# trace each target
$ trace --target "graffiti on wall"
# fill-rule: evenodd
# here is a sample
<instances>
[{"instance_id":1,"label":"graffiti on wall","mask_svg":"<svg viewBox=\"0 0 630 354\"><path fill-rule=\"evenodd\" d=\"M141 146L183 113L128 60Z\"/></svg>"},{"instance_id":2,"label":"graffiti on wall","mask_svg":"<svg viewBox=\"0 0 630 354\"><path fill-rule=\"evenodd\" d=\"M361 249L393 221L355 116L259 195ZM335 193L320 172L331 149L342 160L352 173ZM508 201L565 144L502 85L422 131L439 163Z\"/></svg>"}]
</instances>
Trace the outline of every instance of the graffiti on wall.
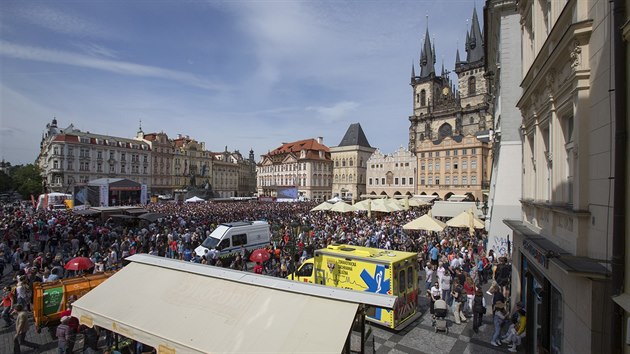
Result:
<instances>
[{"instance_id":1,"label":"graffiti on wall","mask_svg":"<svg viewBox=\"0 0 630 354\"><path fill-rule=\"evenodd\" d=\"M511 241L509 240L509 236L490 236L488 242L488 250L492 249L496 255L500 256L507 255L509 256L509 253L511 253Z\"/></svg>"}]
</instances>

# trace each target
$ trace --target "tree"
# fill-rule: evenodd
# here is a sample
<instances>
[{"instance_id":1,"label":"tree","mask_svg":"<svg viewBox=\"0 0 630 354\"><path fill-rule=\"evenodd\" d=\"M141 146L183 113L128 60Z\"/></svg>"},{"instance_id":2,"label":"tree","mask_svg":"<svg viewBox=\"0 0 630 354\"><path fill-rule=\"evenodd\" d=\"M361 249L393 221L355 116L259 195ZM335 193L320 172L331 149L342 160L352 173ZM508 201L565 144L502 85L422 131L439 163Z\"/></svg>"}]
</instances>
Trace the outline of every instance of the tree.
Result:
<instances>
[{"instance_id":1,"label":"tree","mask_svg":"<svg viewBox=\"0 0 630 354\"><path fill-rule=\"evenodd\" d=\"M10 191L14 189L14 182L12 178L7 174L3 171L0 171L0 192L6 192Z\"/></svg>"},{"instance_id":2,"label":"tree","mask_svg":"<svg viewBox=\"0 0 630 354\"><path fill-rule=\"evenodd\" d=\"M16 166L15 170L12 174L15 188L22 196L26 198L31 195L39 195L42 191L42 179L39 168L33 164L29 164L22 166Z\"/></svg>"}]
</instances>

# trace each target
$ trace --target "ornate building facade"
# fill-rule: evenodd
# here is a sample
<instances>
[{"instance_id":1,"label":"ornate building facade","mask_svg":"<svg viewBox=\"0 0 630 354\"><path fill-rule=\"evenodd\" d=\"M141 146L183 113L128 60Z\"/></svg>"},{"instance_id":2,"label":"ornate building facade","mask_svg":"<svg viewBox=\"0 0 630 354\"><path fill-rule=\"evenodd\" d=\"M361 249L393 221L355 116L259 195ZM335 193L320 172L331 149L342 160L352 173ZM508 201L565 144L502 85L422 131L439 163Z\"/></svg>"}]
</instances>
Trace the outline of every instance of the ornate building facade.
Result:
<instances>
[{"instance_id":1,"label":"ornate building facade","mask_svg":"<svg viewBox=\"0 0 630 354\"><path fill-rule=\"evenodd\" d=\"M425 170L418 169L416 181L418 193L435 195L442 198L450 194L470 194L477 199L483 199L483 193L488 190L491 171L491 144L488 139L488 130L493 127L492 118L487 98L487 90L485 77L483 39L476 10L473 13L472 25L466 36L466 60L460 60L459 49L456 54L455 72L458 78L459 91L449 78L450 73L443 68L438 75L435 68L436 54L427 29L420 57L420 74L416 76L415 65L412 66L411 84L413 95L413 115L409 117L410 122L409 135L409 148L418 158L418 166L425 165ZM462 158L461 152L470 152L475 149L475 163L478 167L474 171L446 168L446 166L460 166L464 163L468 164L468 157Z\"/></svg>"},{"instance_id":2,"label":"ornate building facade","mask_svg":"<svg viewBox=\"0 0 630 354\"><path fill-rule=\"evenodd\" d=\"M623 266L616 268L625 247L614 247L623 235L623 212L619 216L614 201L625 196L619 190L626 180L613 162L626 152L617 150L617 143L626 141L626 131L617 130L619 121L627 118L614 112L620 102L615 92L628 85L624 77L615 75L619 65L627 65L627 60L617 60L613 53L623 56L621 47L614 47L624 21L615 20L618 15L611 2L602 0L549 1L527 0L518 2L517 7L520 18L522 51L522 92L516 103L522 118L521 134L523 139L521 215L519 219L504 221L512 229L513 253L512 299L526 304L528 314L526 352L589 353L614 353L623 352L622 333L613 331L623 325L619 313L613 310L614 281L625 272Z\"/></svg>"},{"instance_id":3,"label":"ornate building facade","mask_svg":"<svg viewBox=\"0 0 630 354\"><path fill-rule=\"evenodd\" d=\"M361 195L366 194L367 161L376 149L371 147L359 123L353 123L349 127L338 146L330 148L331 157L334 163L332 193L333 197L337 196L345 200L354 201L358 201Z\"/></svg>"},{"instance_id":4,"label":"ornate building facade","mask_svg":"<svg viewBox=\"0 0 630 354\"><path fill-rule=\"evenodd\" d=\"M260 196L299 198L318 201L326 200L331 197L332 189L333 163L329 148L323 144L323 138L302 140L289 143L284 143L279 147L262 156L261 162L257 166L257 189Z\"/></svg>"},{"instance_id":5,"label":"ornate building facade","mask_svg":"<svg viewBox=\"0 0 630 354\"><path fill-rule=\"evenodd\" d=\"M367 161L367 194L392 197L402 195L413 196L416 192L417 185L415 179L417 172L417 159L413 152L406 149L401 146L398 150L391 154L383 154L378 148Z\"/></svg>"},{"instance_id":6,"label":"ornate building facade","mask_svg":"<svg viewBox=\"0 0 630 354\"><path fill-rule=\"evenodd\" d=\"M75 184L102 178L126 178L147 186L149 193L153 195L183 193L190 189L208 190L207 195L230 197L235 196L252 196L255 190L256 173L253 151L250 151L249 159L244 159L238 151L218 155L205 149L205 144L189 137L180 135L175 139L170 139L165 132L144 134L141 127L133 139L95 134L78 130L72 125L64 129L58 128L57 119L47 125L42 138L37 164L41 169L46 191L70 193ZM217 169L216 174L214 170L215 164ZM216 193L212 192L215 185Z\"/></svg>"},{"instance_id":7,"label":"ornate building facade","mask_svg":"<svg viewBox=\"0 0 630 354\"><path fill-rule=\"evenodd\" d=\"M71 193L74 185L102 178L125 178L149 186L151 182L151 146L145 142L131 139L95 134L76 129L72 124L66 128L60 130L56 118L47 125L40 144L40 153L37 159L37 164L42 172L42 176L44 180L44 191L49 192L56 192Z\"/></svg>"}]
</instances>

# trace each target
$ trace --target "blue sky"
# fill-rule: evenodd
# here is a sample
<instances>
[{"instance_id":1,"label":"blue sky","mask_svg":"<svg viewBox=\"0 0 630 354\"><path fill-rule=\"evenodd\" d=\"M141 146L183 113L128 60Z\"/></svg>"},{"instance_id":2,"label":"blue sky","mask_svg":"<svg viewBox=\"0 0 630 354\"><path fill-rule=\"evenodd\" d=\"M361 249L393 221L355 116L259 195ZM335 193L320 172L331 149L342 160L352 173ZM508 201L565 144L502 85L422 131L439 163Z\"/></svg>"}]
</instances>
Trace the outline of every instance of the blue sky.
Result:
<instances>
[{"instance_id":1,"label":"blue sky","mask_svg":"<svg viewBox=\"0 0 630 354\"><path fill-rule=\"evenodd\" d=\"M443 60L446 68L453 71L456 47L465 59L464 42L475 0L363 1L121 1L21 1L3 0L0 6L0 157L13 164L30 163L36 159L42 132L46 124L56 117L61 128L71 124L84 131L130 138L135 135L140 119L145 133L164 131L171 137L182 134L206 143L207 150L218 151L239 149L244 155L253 147L256 158L286 142L322 136L326 145L337 146L350 123L360 122L371 144L387 154L408 143L408 116L412 114L412 97L409 82L412 61L417 65L428 18L430 34L435 40L438 71ZM478 15L482 21L483 1L476 1Z\"/></svg>"}]
</instances>

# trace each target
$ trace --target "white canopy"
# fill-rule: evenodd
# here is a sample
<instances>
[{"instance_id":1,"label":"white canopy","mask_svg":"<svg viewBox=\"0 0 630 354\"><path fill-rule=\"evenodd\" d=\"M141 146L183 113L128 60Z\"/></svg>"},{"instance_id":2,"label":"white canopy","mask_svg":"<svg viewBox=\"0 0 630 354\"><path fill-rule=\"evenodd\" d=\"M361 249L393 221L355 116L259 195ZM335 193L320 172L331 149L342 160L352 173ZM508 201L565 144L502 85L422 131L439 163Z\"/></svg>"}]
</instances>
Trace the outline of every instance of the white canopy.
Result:
<instances>
[{"instance_id":1,"label":"white canopy","mask_svg":"<svg viewBox=\"0 0 630 354\"><path fill-rule=\"evenodd\" d=\"M364 211L368 211L370 208L372 201L371 199L367 199L363 200L352 205L359 210Z\"/></svg>"},{"instance_id":2,"label":"white canopy","mask_svg":"<svg viewBox=\"0 0 630 354\"><path fill-rule=\"evenodd\" d=\"M145 255L135 255L127 258L131 263L75 302L72 311L82 324L110 329L127 337L155 347L159 353L311 353L315 352L338 353L342 351L360 302L393 309L395 297L352 291L299 282ZM334 313L334 321L330 318L329 313Z\"/></svg>"},{"instance_id":3,"label":"white canopy","mask_svg":"<svg viewBox=\"0 0 630 354\"><path fill-rule=\"evenodd\" d=\"M389 212L400 211L404 210L404 208L394 200L390 199L377 199L372 202L371 209L373 211L389 213Z\"/></svg>"},{"instance_id":4,"label":"white canopy","mask_svg":"<svg viewBox=\"0 0 630 354\"><path fill-rule=\"evenodd\" d=\"M327 203L329 202L324 202L311 209L311 211L323 211L330 210L333 206L335 204Z\"/></svg>"},{"instance_id":5,"label":"white canopy","mask_svg":"<svg viewBox=\"0 0 630 354\"><path fill-rule=\"evenodd\" d=\"M191 203L204 202L205 200L196 196L194 196L190 198L185 200L186 203Z\"/></svg>"},{"instance_id":6,"label":"white canopy","mask_svg":"<svg viewBox=\"0 0 630 354\"><path fill-rule=\"evenodd\" d=\"M461 213L449 220L448 220L446 224L451 227L466 227L470 228L473 227L477 229L483 229L485 226L483 222L475 217L474 216L472 210L468 210Z\"/></svg>"},{"instance_id":7,"label":"white canopy","mask_svg":"<svg viewBox=\"0 0 630 354\"><path fill-rule=\"evenodd\" d=\"M358 209L352 205L348 204L344 202L338 202L334 204L334 206L329 210L331 211L344 213L347 212L357 211Z\"/></svg>"},{"instance_id":8,"label":"white canopy","mask_svg":"<svg viewBox=\"0 0 630 354\"><path fill-rule=\"evenodd\" d=\"M447 225L443 222L439 220L432 218L430 215L426 214L404 225L402 229L409 230L422 230L440 232L444 230Z\"/></svg>"}]
</instances>

